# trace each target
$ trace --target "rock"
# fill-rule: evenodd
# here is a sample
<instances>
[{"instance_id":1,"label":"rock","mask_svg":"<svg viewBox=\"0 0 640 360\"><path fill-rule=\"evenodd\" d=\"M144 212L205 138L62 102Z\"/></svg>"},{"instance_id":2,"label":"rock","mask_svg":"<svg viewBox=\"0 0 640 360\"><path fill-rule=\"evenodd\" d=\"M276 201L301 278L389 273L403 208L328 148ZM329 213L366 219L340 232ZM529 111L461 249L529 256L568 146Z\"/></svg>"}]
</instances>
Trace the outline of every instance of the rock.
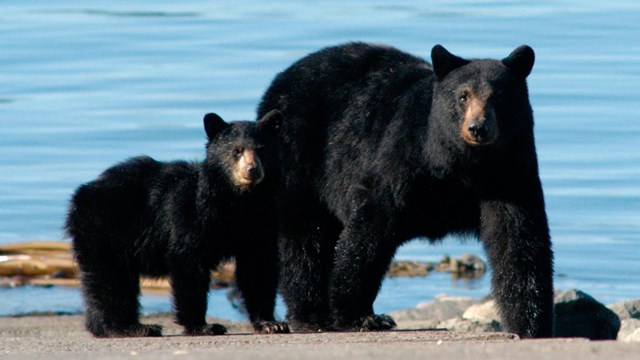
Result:
<instances>
[{"instance_id":1,"label":"rock","mask_svg":"<svg viewBox=\"0 0 640 360\"><path fill-rule=\"evenodd\" d=\"M440 329L440 321L436 320L422 319L412 319L398 320L394 318L396 322L398 329L407 330L433 330Z\"/></svg>"},{"instance_id":2,"label":"rock","mask_svg":"<svg viewBox=\"0 0 640 360\"><path fill-rule=\"evenodd\" d=\"M465 319L458 317L441 322L437 324L437 328L442 328L446 329L450 331L459 332L473 333L492 332L499 332L503 330L499 322L495 320L486 320L476 321Z\"/></svg>"},{"instance_id":3,"label":"rock","mask_svg":"<svg viewBox=\"0 0 640 360\"><path fill-rule=\"evenodd\" d=\"M463 312L462 318L467 320L484 322L491 321L500 322L500 318L497 311L495 300L490 300L484 303L476 304L472 305Z\"/></svg>"},{"instance_id":4,"label":"rock","mask_svg":"<svg viewBox=\"0 0 640 360\"><path fill-rule=\"evenodd\" d=\"M607 305L608 308L617 314L620 320L631 319L631 318L636 319L640 319L640 299L633 300L625 301L614 304Z\"/></svg>"},{"instance_id":5,"label":"rock","mask_svg":"<svg viewBox=\"0 0 640 360\"><path fill-rule=\"evenodd\" d=\"M629 319L625 319L621 321L621 325L620 330L618 333L617 339L621 341L630 342L640 342L640 319L630 318Z\"/></svg>"},{"instance_id":6,"label":"rock","mask_svg":"<svg viewBox=\"0 0 640 360\"><path fill-rule=\"evenodd\" d=\"M594 340L616 339L620 326L620 320L615 313L584 292L577 290L571 290L557 294L554 300L555 304L555 337L584 337Z\"/></svg>"},{"instance_id":7,"label":"rock","mask_svg":"<svg viewBox=\"0 0 640 360\"><path fill-rule=\"evenodd\" d=\"M628 318L621 322L617 314L584 292L577 290L571 290L566 292L558 291L555 297L555 337L584 337L594 340L617 339L623 341L640 341L640 319L633 318L638 314L638 301L628 301L609 306ZM432 302L419 304L416 308L402 311L397 311L391 314L398 323L398 327L402 329L447 329L451 331L476 333L502 331L500 320L494 300L441 296Z\"/></svg>"},{"instance_id":8,"label":"rock","mask_svg":"<svg viewBox=\"0 0 640 360\"><path fill-rule=\"evenodd\" d=\"M494 301L485 299L475 299L467 297L457 297L441 296L432 302L419 304L416 308L412 309L394 312L390 315L397 321L399 328L406 329L446 329L451 331L476 333L502 331L501 325L495 314ZM468 314L467 318L462 314Z\"/></svg>"},{"instance_id":9,"label":"rock","mask_svg":"<svg viewBox=\"0 0 640 360\"><path fill-rule=\"evenodd\" d=\"M229 261L220 263L216 270L211 272L211 288L215 289L222 288L227 288L232 286L234 281L236 266L235 261Z\"/></svg>"},{"instance_id":10,"label":"rock","mask_svg":"<svg viewBox=\"0 0 640 360\"><path fill-rule=\"evenodd\" d=\"M432 302L419 304L416 308L412 309L397 311L390 314L396 321L417 320L427 320L442 321L461 316L468 307L483 301L484 300L475 299L468 297L455 297L441 296Z\"/></svg>"},{"instance_id":11,"label":"rock","mask_svg":"<svg viewBox=\"0 0 640 360\"><path fill-rule=\"evenodd\" d=\"M621 341L628 342L640 342L640 329L636 329L634 332L624 337Z\"/></svg>"},{"instance_id":12,"label":"rock","mask_svg":"<svg viewBox=\"0 0 640 360\"><path fill-rule=\"evenodd\" d=\"M435 270L442 272L450 272L456 278L475 279L483 276L486 271L486 265L482 259L477 256L470 254L464 254L457 258L452 258L447 255L435 266Z\"/></svg>"},{"instance_id":13,"label":"rock","mask_svg":"<svg viewBox=\"0 0 640 360\"><path fill-rule=\"evenodd\" d=\"M465 269L474 271L485 272L487 267L484 261L479 257L475 255L471 254L462 254L457 260L463 265Z\"/></svg>"},{"instance_id":14,"label":"rock","mask_svg":"<svg viewBox=\"0 0 640 360\"><path fill-rule=\"evenodd\" d=\"M394 261L391 265L387 273L387 276L392 277L402 276L407 277L420 276L424 276L428 275L429 271L434 270L434 264L426 262L412 261Z\"/></svg>"}]
</instances>

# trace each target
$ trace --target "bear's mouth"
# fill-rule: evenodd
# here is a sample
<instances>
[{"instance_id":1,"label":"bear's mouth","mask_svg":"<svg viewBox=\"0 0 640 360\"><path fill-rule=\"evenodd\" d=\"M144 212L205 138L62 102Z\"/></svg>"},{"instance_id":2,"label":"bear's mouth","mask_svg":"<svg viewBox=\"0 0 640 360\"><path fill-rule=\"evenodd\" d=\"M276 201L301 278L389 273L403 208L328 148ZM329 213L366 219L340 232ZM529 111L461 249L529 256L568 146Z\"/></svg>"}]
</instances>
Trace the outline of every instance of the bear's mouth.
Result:
<instances>
[{"instance_id":1,"label":"bear's mouth","mask_svg":"<svg viewBox=\"0 0 640 360\"><path fill-rule=\"evenodd\" d=\"M248 176L246 177L244 176L237 180L239 184L249 186L253 186L259 184L262 180L262 176Z\"/></svg>"},{"instance_id":2,"label":"bear's mouth","mask_svg":"<svg viewBox=\"0 0 640 360\"><path fill-rule=\"evenodd\" d=\"M487 146L493 144L496 138L496 136L484 137L478 137L470 136L466 133L463 133L462 137L465 142L466 143L471 146L476 147Z\"/></svg>"},{"instance_id":3,"label":"bear's mouth","mask_svg":"<svg viewBox=\"0 0 640 360\"><path fill-rule=\"evenodd\" d=\"M261 183L263 179L263 175L259 174L248 173L244 174L235 174L234 179L236 186L245 190L253 187Z\"/></svg>"}]
</instances>

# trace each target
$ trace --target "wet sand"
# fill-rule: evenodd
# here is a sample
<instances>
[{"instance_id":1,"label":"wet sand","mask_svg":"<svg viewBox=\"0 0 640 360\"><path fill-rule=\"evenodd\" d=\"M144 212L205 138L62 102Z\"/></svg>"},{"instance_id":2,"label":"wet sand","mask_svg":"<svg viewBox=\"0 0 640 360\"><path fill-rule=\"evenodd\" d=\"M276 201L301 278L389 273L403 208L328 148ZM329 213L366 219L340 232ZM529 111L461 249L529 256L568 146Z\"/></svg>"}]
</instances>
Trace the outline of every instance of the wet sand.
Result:
<instances>
[{"instance_id":1,"label":"wet sand","mask_svg":"<svg viewBox=\"0 0 640 360\"><path fill-rule=\"evenodd\" d=\"M326 359L397 359L426 358L431 360L461 358L486 359L568 359L585 360L596 359L635 360L640 352L640 343L626 343L611 341L589 341L585 339L521 340L515 336L505 333L485 333L479 334L457 333L441 330L404 330L401 322L397 331L370 333L331 333L264 335L251 335L248 323L225 323L229 328L230 335L207 337L189 337L180 335L181 328L171 322L169 315L144 318L144 323L159 323L163 325L165 336L161 338L96 339L84 330L82 315L67 316L36 316L0 318L0 357L22 359L94 359L111 358L160 359L180 357L199 359Z\"/></svg>"}]
</instances>

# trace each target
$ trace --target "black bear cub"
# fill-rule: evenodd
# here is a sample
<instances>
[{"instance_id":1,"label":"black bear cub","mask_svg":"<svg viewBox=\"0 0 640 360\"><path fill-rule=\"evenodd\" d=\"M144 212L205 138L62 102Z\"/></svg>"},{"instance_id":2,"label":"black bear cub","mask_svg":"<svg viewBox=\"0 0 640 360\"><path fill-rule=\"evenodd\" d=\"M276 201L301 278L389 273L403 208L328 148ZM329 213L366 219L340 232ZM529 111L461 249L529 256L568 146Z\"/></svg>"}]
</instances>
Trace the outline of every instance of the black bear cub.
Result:
<instances>
[{"instance_id":1,"label":"black bear cub","mask_svg":"<svg viewBox=\"0 0 640 360\"><path fill-rule=\"evenodd\" d=\"M207 114L204 118L204 125L208 139L205 162L192 163L182 161L160 162L147 157L136 157L109 168L97 179L78 188L72 199L66 225L80 270L86 308L86 328L97 337L161 336L161 326L139 323L139 276L161 277L169 276L171 282L176 322L183 326L185 335L214 335L227 333L223 325L205 323L210 273L225 258L236 257L236 282L255 331L261 333L276 333L289 332L286 323L275 321L273 315L277 285L278 261L277 237L273 207L273 185L277 177L275 136L281 121L281 114L274 110L256 122L237 122L227 123L216 114Z\"/></svg>"}]
</instances>

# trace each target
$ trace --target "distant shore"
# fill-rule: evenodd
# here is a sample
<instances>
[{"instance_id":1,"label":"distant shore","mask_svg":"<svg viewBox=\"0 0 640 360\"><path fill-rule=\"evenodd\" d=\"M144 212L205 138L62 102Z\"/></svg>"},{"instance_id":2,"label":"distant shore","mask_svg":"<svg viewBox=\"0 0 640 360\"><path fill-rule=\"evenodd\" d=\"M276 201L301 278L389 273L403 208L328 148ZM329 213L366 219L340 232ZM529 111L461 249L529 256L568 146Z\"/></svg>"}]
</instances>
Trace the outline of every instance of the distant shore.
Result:
<instances>
[{"instance_id":1,"label":"distant shore","mask_svg":"<svg viewBox=\"0 0 640 360\"><path fill-rule=\"evenodd\" d=\"M43 286L57 286L80 287L77 265L74 261L70 243L59 241L33 241L0 245L0 286L9 287L17 287L26 285ZM477 278L483 276L486 271L486 265L478 256L466 254L458 258L451 258L447 256L437 263L413 261L397 261L393 262L386 276L393 277L402 277L425 276L434 271L451 273L454 278ZM235 270L235 263L231 261L221 264L211 275L211 289L224 288L231 286ZM141 290L146 293L169 293L170 285L166 278L143 278L141 280Z\"/></svg>"}]
</instances>

